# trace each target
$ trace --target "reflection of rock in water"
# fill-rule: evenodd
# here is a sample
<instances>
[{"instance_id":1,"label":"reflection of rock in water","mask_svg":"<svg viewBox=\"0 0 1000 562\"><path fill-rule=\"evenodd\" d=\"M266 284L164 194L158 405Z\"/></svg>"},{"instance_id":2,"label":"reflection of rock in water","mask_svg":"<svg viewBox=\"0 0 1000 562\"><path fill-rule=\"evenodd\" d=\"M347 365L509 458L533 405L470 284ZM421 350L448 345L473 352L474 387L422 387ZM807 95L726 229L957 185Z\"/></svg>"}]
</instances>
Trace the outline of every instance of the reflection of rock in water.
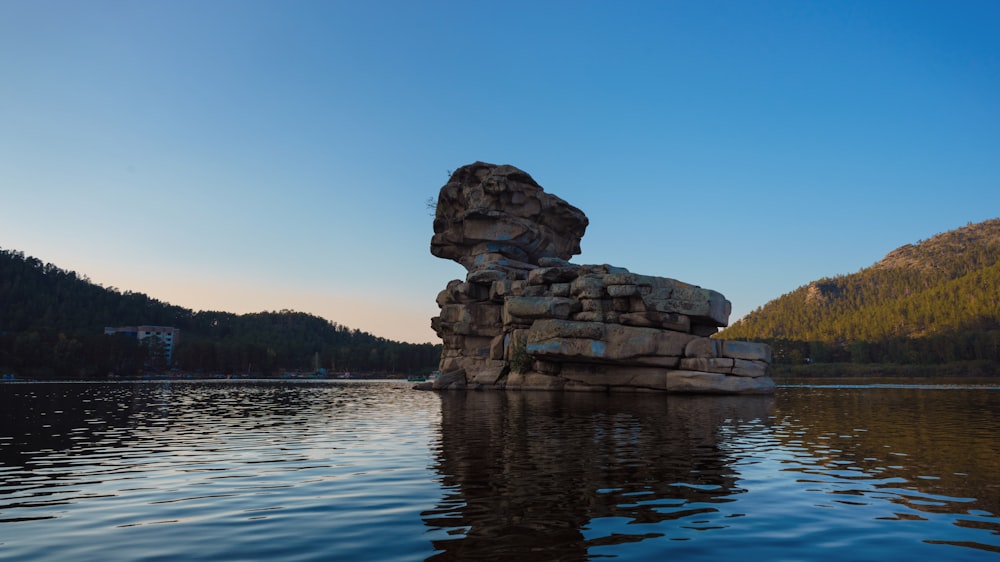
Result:
<instances>
[{"instance_id":1,"label":"reflection of rock in water","mask_svg":"<svg viewBox=\"0 0 1000 562\"><path fill-rule=\"evenodd\" d=\"M585 560L588 547L642 540L646 535L619 535L585 538L583 530L593 518L620 517L643 523L677 519L715 510L711 504L729 501L726 497L738 492L730 459L718 446L719 427L743 420L767 420L773 401L770 397L707 397L648 395L597 395L582 393L514 393L477 392L442 394L442 423L437 468L448 494L438 507L422 514L428 526L453 530L457 538L434 542L441 552L432 560L505 559L528 560Z\"/></svg>"}]
</instances>

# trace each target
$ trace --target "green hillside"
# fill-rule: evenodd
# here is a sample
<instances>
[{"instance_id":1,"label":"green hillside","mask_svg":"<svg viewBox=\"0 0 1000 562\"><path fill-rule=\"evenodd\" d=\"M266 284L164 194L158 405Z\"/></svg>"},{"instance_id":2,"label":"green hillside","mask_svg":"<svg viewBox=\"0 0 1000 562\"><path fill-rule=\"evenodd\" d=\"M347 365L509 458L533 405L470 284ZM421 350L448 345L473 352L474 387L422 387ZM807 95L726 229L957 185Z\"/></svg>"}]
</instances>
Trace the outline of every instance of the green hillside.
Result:
<instances>
[{"instance_id":1,"label":"green hillside","mask_svg":"<svg viewBox=\"0 0 1000 562\"><path fill-rule=\"evenodd\" d=\"M776 362L799 363L807 361L828 362L935 364L963 361L984 361L1000 363L1000 219L992 219L981 223L968 225L892 251L876 264L852 274L817 280L767 303L720 333L721 338L767 341L775 348Z\"/></svg>"},{"instance_id":2,"label":"green hillside","mask_svg":"<svg viewBox=\"0 0 1000 562\"><path fill-rule=\"evenodd\" d=\"M322 368L355 372L428 372L437 367L441 345L414 344L391 341L302 312L284 311L238 315L225 312L191 310L163 303L144 294L101 287L82 276L15 251L0 249L0 373L29 377L84 378L134 374L147 369L161 370L170 367L193 373L228 373L274 375L286 370ZM153 364L150 349L139 346L135 339L122 335L104 336L104 326L168 325L182 330L172 366Z\"/></svg>"}]
</instances>

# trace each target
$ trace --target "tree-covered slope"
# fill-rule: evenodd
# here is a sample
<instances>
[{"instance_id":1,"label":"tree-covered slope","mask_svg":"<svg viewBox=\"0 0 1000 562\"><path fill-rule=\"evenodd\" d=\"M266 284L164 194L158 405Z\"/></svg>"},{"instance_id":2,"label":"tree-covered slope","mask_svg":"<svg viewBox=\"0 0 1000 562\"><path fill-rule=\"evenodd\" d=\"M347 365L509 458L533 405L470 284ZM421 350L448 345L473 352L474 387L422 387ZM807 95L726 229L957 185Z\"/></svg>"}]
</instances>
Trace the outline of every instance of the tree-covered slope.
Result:
<instances>
[{"instance_id":1,"label":"tree-covered slope","mask_svg":"<svg viewBox=\"0 0 1000 562\"><path fill-rule=\"evenodd\" d=\"M15 251L0 249L0 372L34 376L100 376L111 372L126 374L142 369L145 359L133 339L103 335L104 326L157 325L177 327L182 332L175 354L176 366L187 371L270 374L283 369L308 369L317 365L339 371L418 371L435 369L440 355L440 345L394 342L302 312L284 311L238 315L226 312L194 311L158 301L144 294L102 287L79 275Z\"/></svg>"},{"instance_id":2,"label":"tree-covered slope","mask_svg":"<svg viewBox=\"0 0 1000 562\"><path fill-rule=\"evenodd\" d=\"M818 280L780 297L757 309L719 334L722 338L764 340L774 343L779 356L794 361L800 359L911 362L940 362L971 359L1000 360L1000 218L980 223L968 225L892 251L881 261L856 273Z\"/></svg>"}]
</instances>

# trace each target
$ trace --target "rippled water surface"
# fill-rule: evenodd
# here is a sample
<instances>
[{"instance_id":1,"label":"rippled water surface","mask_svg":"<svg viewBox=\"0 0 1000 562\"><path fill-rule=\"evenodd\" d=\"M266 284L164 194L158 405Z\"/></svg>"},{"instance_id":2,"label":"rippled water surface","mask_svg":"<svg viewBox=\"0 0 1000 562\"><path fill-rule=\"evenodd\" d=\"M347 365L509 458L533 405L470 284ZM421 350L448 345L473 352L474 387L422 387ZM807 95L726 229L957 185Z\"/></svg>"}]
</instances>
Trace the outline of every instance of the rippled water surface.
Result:
<instances>
[{"instance_id":1,"label":"rippled water surface","mask_svg":"<svg viewBox=\"0 0 1000 562\"><path fill-rule=\"evenodd\" d=\"M400 383L189 382L93 384L0 384L0 560L568 560L1000 560L1000 453L997 449L999 392L996 387L780 387L775 397L705 397L479 392L438 394L417 392Z\"/></svg>"}]
</instances>

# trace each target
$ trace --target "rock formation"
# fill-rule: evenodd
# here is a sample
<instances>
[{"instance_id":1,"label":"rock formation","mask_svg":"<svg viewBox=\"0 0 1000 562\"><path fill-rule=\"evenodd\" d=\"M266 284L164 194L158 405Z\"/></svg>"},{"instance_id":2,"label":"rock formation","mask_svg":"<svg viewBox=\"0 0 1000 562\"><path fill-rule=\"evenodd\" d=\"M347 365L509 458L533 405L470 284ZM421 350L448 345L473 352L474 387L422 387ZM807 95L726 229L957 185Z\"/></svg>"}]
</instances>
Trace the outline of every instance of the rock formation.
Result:
<instances>
[{"instance_id":1,"label":"rock formation","mask_svg":"<svg viewBox=\"0 0 1000 562\"><path fill-rule=\"evenodd\" d=\"M775 385L766 373L772 354L765 344L709 338L728 323L731 303L717 292L668 278L640 275L609 265L577 265L567 260L580 252L580 241L589 222L582 211L546 192L526 173L514 167L477 162L458 169L439 193L430 253L462 264L468 272L465 280L452 280L437 298L441 315L432 319L432 327L444 342L439 377L423 387L438 389L490 388L601 391L619 390L703 393L771 393Z\"/></svg>"}]
</instances>

